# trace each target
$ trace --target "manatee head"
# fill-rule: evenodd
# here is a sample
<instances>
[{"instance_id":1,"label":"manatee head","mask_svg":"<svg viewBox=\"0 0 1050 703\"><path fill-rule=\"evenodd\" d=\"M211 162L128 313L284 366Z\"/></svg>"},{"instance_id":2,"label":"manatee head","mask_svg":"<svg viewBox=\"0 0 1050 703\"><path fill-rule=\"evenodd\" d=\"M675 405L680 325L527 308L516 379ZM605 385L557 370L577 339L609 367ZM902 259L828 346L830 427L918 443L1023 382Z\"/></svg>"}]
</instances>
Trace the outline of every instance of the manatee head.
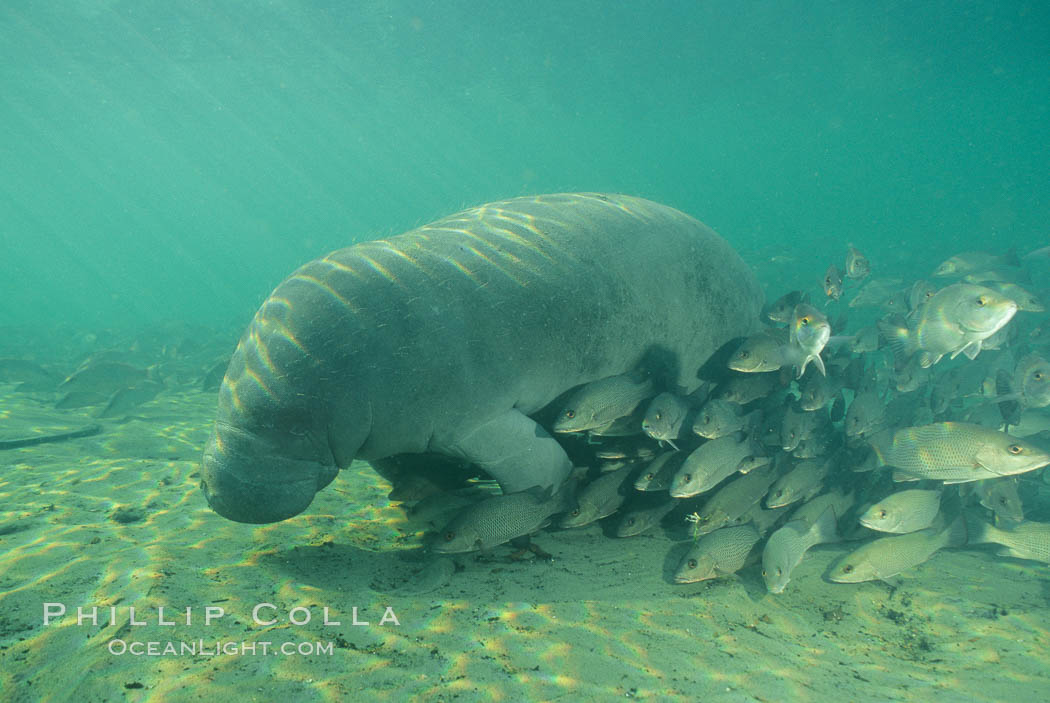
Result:
<instances>
[{"instance_id":1,"label":"manatee head","mask_svg":"<svg viewBox=\"0 0 1050 703\"><path fill-rule=\"evenodd\" d=\"M216 421L201 462L201 488L211 508L227 519L247 523L271 523L292 517L307 509L316 493L333 480L339 469L329 439L327 399L321 391L315 364L299 352L276 343L272 338L264 342L250 327L233 356L220 389Z\"/></svg>"},{"instance_id":2,"label":"manatee head","mask_svg":"<svg viewBox=\"0 0 1050 703\"><path fill-rule=\"evenodd\" d=\"M218 420L211 438L206 447L201 464L201 487L211 508L227 519L247 523L270 523L290 518L304 511L310 504L315 494L333 480L338 471L329 451L326 458L322 447L315 447L308 435L259 434Z\"/></svg>"}]
</instances>

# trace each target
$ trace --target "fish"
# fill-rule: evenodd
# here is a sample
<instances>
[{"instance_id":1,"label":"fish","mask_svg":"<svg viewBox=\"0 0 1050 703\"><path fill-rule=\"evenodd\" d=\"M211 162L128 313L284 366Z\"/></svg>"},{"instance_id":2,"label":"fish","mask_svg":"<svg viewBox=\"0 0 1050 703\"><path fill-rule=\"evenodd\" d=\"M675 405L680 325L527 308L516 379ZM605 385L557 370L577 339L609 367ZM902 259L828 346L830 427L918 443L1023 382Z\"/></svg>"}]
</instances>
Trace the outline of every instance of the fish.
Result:
<instances>
[{"instance_id":1,"label":"fish","mask_svg":"<svg viewBox=\"0 0 1050 703\"><path fill-rule=\"evenodd\" d=\"M1001 479L994 479L977 482L976 491L981 505L993 511L998 519L1016 522L1021 522L1024 518L1023 504L1019 494L1017 480L1012 478L1005 478Z\"/></svg>"},{"instance_id":2,"label":"fish","mask_svg":"<svg viewBox=\"0 0 1050 703\"><path fill-rule=\"evenodd\" d=\"M109 402L111 396L101 393L93 391L72 391L65 394L55 403L54 408L66 410L104 404Z\"/></svg>"},{"instance_id":3,"label":"fish","mask_svg":"<svg viewBox=\"0 0 1050 703\"><path fill-rule=\"evenodd\" d=\"M761 373L779 370L785 361L784 348L788 340L773 330L765 330L746 338L729 359L727 365L732 370L744 373Z\"/></svg>"},{"instance_id":4,"label":"fish","mask_svg":"<svg viewBox=\"0 0 1050 703\"><path fill-rule=\"evenodd\" d=\"M801 378L808 364L811 360L822 375L826 375L825 366L820 356L831 335L831 329L826 316L812 306L805 304L801 304L795 307L791 323L790 341L788 348L792 353L788 355L798 369L797 378Z\"/></svg>"},{"instance_id":5,"label":"fish","mask_svg":"<svg viewBox=\"0 0 1050 703\"><path fill-rule=\"evenodd\" d=\"M776 468L772 465L768 465L731 480L713 494L699 511L692 514L688 520L694 524L693 531L694 535L702 535L729 524L748 511L754 505L760 502L777 476Z\"/></svg>"},{"instance_id":6,"label":"fish","mask_svg":"<svg viewBox=\"0 0 1050 703\"><path fill-rule=\"evenodd\" d=\"M901 287L904 282L900 279L871 279L856 293L849 303L849 307L853 308L870 307L882 307L891 297L902 294Z\"/></svg>"},{"instance_id":7,"label":"fish","mask_svg":"<svg viewBox=\"0 0 1050 703\"><path fill-rule=\"evenodd\" d=\"M772 509L789 505L793 503L806 500L820 491L823 483L830 470L830 465L827 461L806 460L800 462L781 476L772 484L766 497L765 504L768 509Z\"/></svg>"},{"instance_id":8,"label":"fish","mask_svg":"<svg viewBox=\"0 0 1050 703\"><path fill-rule=\"evenodd\" d=\"M553 515L572 509L576 484L570 478L554 493L551 488L534 487L525 491L492 497L481 501L465 509L444 528L432 547L435 552L445 554L489 550L508 541L536 532L549 524Z\"/></svg>"},{"instance_id":9,"label":"fish","mask_svg":"<svg viewBox=\"0 0 1050 703\"><path fill-rule=\"evenodd\" d=\"M917 321L912 325L893 320L879 320L879 328L899 358L904 358L920 351L920 363L925 368L936 364L946 354L953 359L961 353L973 360L981 350L982 341L990 337L1012 319L1017 310L1017 303L989 288L970 284L957 283L938 291L918 312Z\"/></svg>"},{"instance_id":10,"label":"fish","mask_svg":"<svg viewBox=\"0 0 1050 703\"><path fill-rule=\"evenodd\" d=\"M686 399L671 393L664 392L658 395L650 401L641 424L642 429L648 436L661 442L665 442L677 450L674 440L679 438L693 409Z\"/></svg>"},{"instance_id":11,"label":"fish","mask_svg":"<svg viewBox=\"0 0 1050 703\"><path fill-rule=\"evenodd\" d=\"M779 373L768 373L745 374L734 376L720 384L713 392L713 399L721 399L739 405L745 405L772 394L780 385Z\"/></svg>"},{"instance_id":12,"label":"fish","mask_svg":"<svg viewBox=\"0 0 1050 703\"><path fill-rule=\"evenodd\" d=\"M799 395L798 404L801 409L807 412L812 412L823 409L831 402L835 402L842 397L843 384L839 378L833 379L819 374L809 373L803 377L799 383Z\"/></svg>"},{"instance_id":13,"label":"fish","mask_svg":"<svg viewBox=\"0 0 1050 703\"><path fill-rule=\"evenodd\" d=\"M744 566L752 550L760 539L759 533L751 524L733 527L726 527L701 537L684 556L675 571L674 580L677 584L693 583L734 574Z\"/></svg>"},{"instance_id":14,"label":"fish","mask_svg":"<svg viewBox=\"0 0 1050 703\"><path fill-rule=\"evenodd\" d=\"M1020 410L1050 406L1050 361L1035 353L1031 353L1019 360L1012 374L1001 370L997 380L997 395L993 400L998 403L1010 400L1020 401Z\"/></svg>"},{"instance_id":15,"label":"fish","mask_svg":"<svg viewBox=\"0 0 1050 703\"><path fill-rule=\"evenodd\" d=\"M869 325L860 329L854 334L850 344L850 350L855 354L862 354L877 351L881 348L881 340L878 327L873 325Z\"/></svg>"},{"instance_id":16,"label":"fish","mask_svg":"<svg viewBox=\"0 0 1050 703\"><path fill-rule=\"evenodd\" d=\"M845 274L851 279L859 281L862 280L869 275L871 270L869 261L865 255L855 248L852 244L848 244L847 254L845 264Z\"/></svg>"},{"instance_id":17,"label":"fish","mask_svg":"<svg viewBox=\"0 0 1050 703\"><path fill-rule=\"evenodd\" d=\"M908 309L913 312L919 309L931 298L936 294L937 288L927 280L918 280L912 286L909 291L908 298Z\"/></svg>"},{"instance_id":18,"label":"fish","mask_svg":"<svg viewBox=\"0 0 1050 703\"><path fill-rule=\"evenodd\" d=\"M714 439L740 431L753 419L757 417L753 415L746 416L742 413L738 404L720 399L714 399L706 402L700 409L693 423L692 430L695 434L708 439Z\"/></svg>"},{"instance_id":19,"label":"fish","mask_svg":"<svg viewBox=\"0 0 1050 703\"><path fill-rule=\"evenodd\" d=\"M688 455L682 452L668 451L658 456L643 470L634 483L635 489L639 491L660 491L669 490L673 479Z\"/></svg>"},{"instance_id":20,"label":"fish","mask_svg":"<svg viewBox=\"0 0 1050 703\"><path fill-rule=\"evenodd\" d=\"M559 522L559 526L563 528L581 527L606 517L616 512L626 500L626 484L633 471L633 467L628 466L609 473L605 473L581 488L578 492L575 507L565 513Z\"/></svg>"},{"instance_id":21,"label":"fish","mask_svg":"<svg viewBox=\"0 0 1050 703\"><path fill-rule=\"evenodd\" d=\"M42 389L53 390L61 382L61 377L34 361L17 358L0 358L0 382L9 383L18 383L31 384Z\"/></svg>"},{"instance_id":22,"label":"fish","mask_svg":"<svg viewBox=\"0 0 1050 703\"><path fill-rule=\"evenodd\" d=\"M870 529L883 532L902 534L929 528L940 513L941 490L908 489L896 492L870 506L859 518L859 522Z\"/></svg>"},{"instance_id":23,"label":"fish","mask_svg":"<svg viewBox=\"0 0 1050 703\"><path fill-rule=\"evenodd\" d=\"M844 516L853 505L855 498L855 494L852 490L847 494L840 488L819 495L807 501L793 510L788 517L788 521L803 521L811 524L828 508L832 508L837 518Z\"/></svg>"},{"instance_id":24,"label":"fish","mask_svg":"<svg viewBox=\"0 0 1050 703\"><path fill-rule=\"evenodd\" d=\"M756 453L751 441L740 432L707 441L701 445L688 456L672 481L670 495L677 498L686 498L708 491L729 476L736 472L736 467L745 457Z\"/></svg>"},{"instance_id":25,"label":"fish","mask_svg":"<svg viewBox=\"0 0 1050 703\"><path fill-rule=\"evenodd\" d=\"M846 412L844 428L847 437L861 437L870 435L882 428L885 408L885 403L876 388L870 388L856 394Z\"/></svg>"},{"instance_id":26,"label":"fish","mask_svg":"<svg viewBox=\"0 0 1050 703\"><path fill-rule=\"evenodd\" d=\"M616 536L623 538L639 535L658 524L662 518L672 510L680 501L669 498L648 506L632 510L624 515L616 530Z\"/></svg>"},{"instance_id":27,"label":"fish","mask_svg":"<svg viewBox=\"0 0 1050 703\"><path fill-rule=\"evenodd\" d=\"M142 381L136 385L118 390L113 394L104 408L95 415L99 418L111 418L125 415L139 406L154 399L164 388L164 384L148 381Z\"/></svg>"},{"instance_id":28,"label":"fish","mask_svg":"<svg viewBox=\"0 0 1050 703\"><path fill-rule=\"evenodd\" d=\"M986 281L987 287L994 289L1006 297L1016 302L1018 306L1018 310L1022 312L1043 312L1047 310L1040 298L1026 289L1016 283L1005 281Z\"/></svg>"},{"instance_id":29,"label":"fish","mask_svg":"<svg viewBox=\"0 0 1050 703\"><path fill-rule=\"evenodd\" d=\"M612 423L623 417L630 416L644 400L656 394L650 378L642 378L632 373L608 377L583 385L570 395L554 423L552 428L555 433L571 433L605 429Z\"/></svg>"},{"instance_id":30,"label":"fish","mask_svg":"<svg viewBox=\"0 0 1050 703\"><path fill-rule=\"evenodd\" d=\"M1028 472L1050 464L1050 453L1026 440L978 425L960 422L941 422L920 426L902 428L892 433L891 439L888 431L875 436L870 441L881 463L894 468L893 481L907 481L925 479L941 480L946 484L961 483Z\"/></svg>"},{"instance_id":31,"label":"fish","mask_svg":"<svg viewBox=\"0 0 1050 703\"><path fill-rule=\"evenodd\" d=\"M781 447L784 451L791 452L795 450L801 442L814 436L828 420L826 413L805 411L796 402L787 406L783 419L781 429Z\"/></svg>"},{"instance_id":32,"label":"fish","mask_svg":"<svg viewBox=\"0 0 1050 703\"><path fill-rule=\"evenodd\" d=\"M993 543L1001 545L1003 549L997 555L1040 562L1050 564L1050 523L1027 521L1023 522L1009 530L1001 529L982 521L975 521L970 523L973 530L972 543Z\"/></svg>"},{"instance_id":33,"label":"fish","mask_svg":"<svg viewBox=\"0 0 1050 703\"><path fill-rule=\"evenodd\" d=\"M878 579L885 580L913 567L923 564L942 548L964 546L967 542L967 529L963 517L959 516L946 527L933 527L906 534L877 538L838 560L830 569L829 576L831 581L842 583L856 583Z\"/></svg>"},{"instance_id":34,"label":"fish","mask_svg":"<svg viewBox=\"0 0 1050 703\"><path fill-rule=\"evenodd\" d=\"M59 386L59 390L66 393L77 391L100 393L108 396L122 388L133 386L149 377L149 370L138 368L126 363L109 361L96 361L83 366L64 380Z\"/></svg>"},{"instance_id":35,"label":"fish","mask_svg":"<svg viewBox=\"0 0 1050 703\"><path fill-rule=\"evenodd\" d=\"M833 300L837 300L841 297L843 289L843 278L842 274L834 264L831 264L825 274L822 283L823 290L828 297Z\"/></svg>"},{"instance_id":36,"label":"fish","mask_svg":"<svg viewBox=\"0 0 1050 703\"><path fill-rule=\"evenodd\" d=\"M1003 265L1017 265L1018 261L1016 254L1003 256L980 251L967 251L955 255L945 260L931 273L935 277L961 276L981 270L993 269Z\"/></svg>"},{"instance_id":37,"label":"fish","mask_svg":"<svg viewBox=\"0 0 1050 703\"><path fill-rule=\"evenodd\" d=\"M797 305L808 301L808 295L802 291L795 290L785 294L775 301L766 309L765 314L770 321L782 323L786 323L790 322L794 310Z\"/></svg>"},{"instance_id":38,"label":"fish","mask_svg":"<svg viewBox=\"0 0 1050 703\"><path fill-rule=\"evenodd\" d=\"M763 549L762 558L762 576L768 591L775 594L782 593L789 581L791 573L800 562L807 551L815 545L838 541L837 519L834 510L829 507L812 523L799 520L789 522L774 532L767 541Z\"/></svg>"}]
</instances>

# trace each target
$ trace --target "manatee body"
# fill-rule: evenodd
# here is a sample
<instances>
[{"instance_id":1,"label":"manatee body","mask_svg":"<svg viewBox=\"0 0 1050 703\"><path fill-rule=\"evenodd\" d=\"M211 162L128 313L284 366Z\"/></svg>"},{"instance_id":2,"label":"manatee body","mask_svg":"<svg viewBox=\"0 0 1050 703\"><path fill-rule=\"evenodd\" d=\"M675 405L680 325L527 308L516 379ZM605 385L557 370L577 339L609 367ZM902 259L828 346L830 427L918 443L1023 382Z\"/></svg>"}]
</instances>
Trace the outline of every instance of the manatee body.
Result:
<instances>
[{"instance_id":1,"label":"manatee body","mask_svg":"<svg viewBox=\"0 0 1050 703\"><path fill-rule=\"evenodd\" d=\"M353 245L306 264L281 283L261 307L240 340L220 388L216 423L202 460L202 488L213 510L230 519L254 524L282 520L306 510L314 495L355 458L375 462L400 455L434 453L473 463L488 472L506 492L561 485L572 467L562 447L529 417L575 386L631 370L653 352L673 359L674 379L685 393L698 387L697 369L726 341L753 332L764 297L751 271L726 242L702 223L676 210L644 199L612 194L558 194L512 199L470 209L395 237Z\"/></svg>"}]
</instances>

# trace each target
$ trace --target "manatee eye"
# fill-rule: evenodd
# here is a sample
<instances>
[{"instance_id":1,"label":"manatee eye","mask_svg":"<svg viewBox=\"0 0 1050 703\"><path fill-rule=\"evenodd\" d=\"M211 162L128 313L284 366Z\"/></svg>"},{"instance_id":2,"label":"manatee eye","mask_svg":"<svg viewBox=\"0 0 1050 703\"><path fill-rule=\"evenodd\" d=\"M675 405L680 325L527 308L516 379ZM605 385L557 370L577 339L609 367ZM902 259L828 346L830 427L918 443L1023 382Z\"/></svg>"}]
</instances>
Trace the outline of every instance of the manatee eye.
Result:
<instances>
[{"instance_id":1,"label":"manatee eye","mask_svg":"<svg viewBox=\"0 0 1050 703\"><path fill-rule=\"evenodd\" d=\"M444 538L446 542L450 542L454 540L457 534L453 531L449 531L444 534Z\"/></svg>"},{"instance_id":2,"label":"manatee eye","mask_svg":"<svg viewBox=\"0 0 1050 703\"><path fill-rule=\"evenodd\" d=\"M853 566L848 564L843 567L843 573L851 573L853 570Z\"/></svg>"},{"instance_id":3,"label":"manatee eye","mask_svg":"<svg viewBox=\"0 0 1050 703\"><path fill-rule=\"evenodd\" d=\"M576 414L574 410L570 409L569 409L565 411L565 417L569 418L570 419L574 418Z\"/></svg>"},{"instance_id":4,"label":"manatee eye","mask_svg":"<svg viewBox=\"0 0 1050 703\"><path fill-rule=\"evenodd\" d=\"M1013 444L1008 447L1008 452L1014 455L1018 455L1023 452L1023 448L1019 445Z\"/></svg>"},{"instance_id":5,"label":"manatee eye","mask_svg":"<svg viewBox=\"0 0 1050 703\"><path fill-rule=\"evenodd\" d=\"M693 559L690 559L687 563L687 567L690 569L694 569L696 568L698 564L697 560Z\"/></svg>"},{"instance_id":6,"label":"manatee eye","mask_svg":"<svg viewBox=\"0 0 1050 703\"><path fill-rule=\"evenodd\" d=\"M982 295L977 298L975 302L978 307L982 307L986 305L987 301L986 296Z\"/></svg>"}]
</instances>

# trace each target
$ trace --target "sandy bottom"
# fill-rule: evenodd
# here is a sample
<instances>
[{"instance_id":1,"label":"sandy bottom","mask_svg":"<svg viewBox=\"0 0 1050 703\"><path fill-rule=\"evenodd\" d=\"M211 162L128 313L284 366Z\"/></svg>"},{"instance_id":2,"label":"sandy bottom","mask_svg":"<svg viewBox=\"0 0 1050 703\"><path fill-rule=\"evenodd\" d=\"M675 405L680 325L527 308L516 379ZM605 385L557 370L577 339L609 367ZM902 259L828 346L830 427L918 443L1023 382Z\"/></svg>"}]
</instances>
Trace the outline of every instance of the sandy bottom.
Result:
<instances>
[{"instance_id":1,"label":"sandy bottom","mask_svg":"<svg viewBox=\"0 0 1050 703\"><path fill-rule=\"evenodd\" d=\"M33 701L247 700L272 701L409 700L437 701L604 700L620 699L746 701L824 700L847 701L1033 701L1050 689L1050 581L1046 567L971 551L942 552L895 587L880 583L845 585L826 582L821 575L846 546L817 548L804 560L783 595L767 595L756 564L730 579L685 586L670 584L669 574L688 545L658 533L622 540L604 536L601 526L538 535L536 540L555 561L510 562L508 548L457 559L458 569L447 586L418 597L395 593L420 571L419 538L385 497L388 487L365 465L354 465L318 496L307 515L262 528L231 523L210 512L197 488L196 464L213 410L213 395L189 393L163 395L126 422L106 421L101 436L0 452L0 701ZM7 394L0 415L0 437L90 424L89 413L56 415L42 405ZM204 653L134 654L154 641L158 649L203 644ZM45 627L44 603L63 603L69 612ZM76 607L97 607L97 623L76 621ZM205 607L223 607L225 616L205 625ZM270 602L259 616L271 625L252 622L253 607ZM379 624L388 606L400 624ZM157 607L177 625L159 625Z\"/></svg>"}]
</instances>

